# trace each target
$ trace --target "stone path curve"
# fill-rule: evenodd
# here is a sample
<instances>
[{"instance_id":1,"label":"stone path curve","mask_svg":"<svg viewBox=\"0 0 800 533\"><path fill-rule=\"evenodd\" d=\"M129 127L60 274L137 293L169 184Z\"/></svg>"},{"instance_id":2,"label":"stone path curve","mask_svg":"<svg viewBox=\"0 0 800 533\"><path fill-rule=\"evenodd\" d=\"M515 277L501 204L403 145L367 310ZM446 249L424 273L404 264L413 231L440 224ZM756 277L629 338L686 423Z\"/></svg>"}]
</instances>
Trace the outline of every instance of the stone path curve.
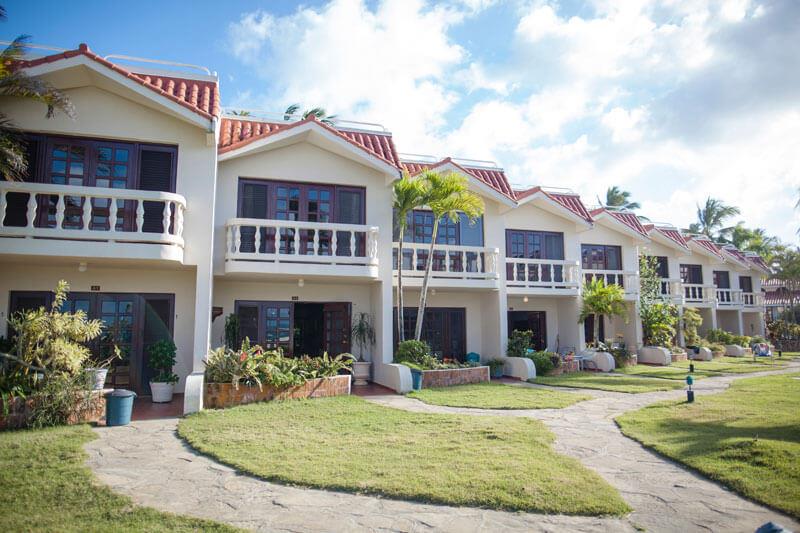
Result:
<instances>
[{"instance_id":1,"label":"stone path curve","mask_svg":"<svg viewBox=\"0 0 800 533\"><path fill-rule=\"evenodd\" d=\"M262 481L235 471L193 451L176 436L177 419L141 421L125 427L96 427L97 439L87 444L88 463L100 482L144 505L171 512L216 520L256 531L284 532L393 531L634 531L642 526L649 531L752 531L769 519L800 532L800 524L787 517L746 500L666 459L661 458L621 434L612 419L620 413L664 399L681 397L683 390L633 395L581 389L595 398L564 409L510 411L463 409L434 406L396 395L369 398L377 404L420 412L486 414L498 416L527 416L541 420L557 435L556 450L577 458L616 487L635 512L623 519L504 512L423 504L345 493L299 488ZM696 382L697 395L723 391L734 380L773 372L704 379ZM777 373L798 370L799 362Z\"/></svg>"}]
</instances>

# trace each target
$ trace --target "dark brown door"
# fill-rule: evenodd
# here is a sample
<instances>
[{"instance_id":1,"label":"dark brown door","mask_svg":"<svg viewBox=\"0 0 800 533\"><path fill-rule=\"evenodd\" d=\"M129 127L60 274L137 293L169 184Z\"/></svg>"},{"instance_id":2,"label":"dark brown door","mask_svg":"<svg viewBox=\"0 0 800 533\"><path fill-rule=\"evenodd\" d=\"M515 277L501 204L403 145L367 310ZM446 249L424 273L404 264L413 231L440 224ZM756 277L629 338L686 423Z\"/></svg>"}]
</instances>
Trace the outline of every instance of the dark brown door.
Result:
<instances>
[{"instance_id":1,"label":"dark brown door","mask_svg":"<svg viewBox=\"0 0 800 533\"><path fill-rule=\"evenodd\" d=\"M546 313L542 311L508 311L508 322L509 336L514 330L525 331L531 331L534 349L539 350L543 350L547 348L546 327Z\"/></svg>"},{"instance_id":2,"label":"dark brown door","mask_svg":"<svg viewBox=\"0 0 800 533\"><path fill-rule=\"evenodd\" d=\"M324 349L332 356L351 351L350 303L325 303L323 309L323 325Z\"/></svg>"},{"instance_id":3,"label":"dark brown door","mask_svg":"<svg viewBox=\"0 0 800 533\"><path fill-rule=\"evenodd\" d=\"M113 361L109 374L107 385L116 388L131 388L140 392L139 381L141 377L140 371L142 360L141 355L137 349L134 331L136 312L136 303L137 295L129 294L102 294L98 296L97 310L104 327L98 343L98 355L104 359L111 356L114 351L114 346L118 346L122 357Z\"/></svg>"}]
</instances>

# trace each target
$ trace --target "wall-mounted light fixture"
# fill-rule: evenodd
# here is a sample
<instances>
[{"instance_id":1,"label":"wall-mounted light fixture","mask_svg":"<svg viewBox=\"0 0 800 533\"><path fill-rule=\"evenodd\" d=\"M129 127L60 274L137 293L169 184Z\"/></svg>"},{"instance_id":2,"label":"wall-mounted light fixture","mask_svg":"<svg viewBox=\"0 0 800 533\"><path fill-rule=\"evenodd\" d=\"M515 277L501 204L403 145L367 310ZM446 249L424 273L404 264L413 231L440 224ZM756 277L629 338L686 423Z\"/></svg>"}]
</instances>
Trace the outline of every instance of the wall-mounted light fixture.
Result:
<instances>
[{"instance_id":1,"label":"wall-mounted light fixture","mask_svg":"<svg viewBox=\"0 0 800 533\"><path fill-rule=\"evenodd\" d=\"M298 287L304 287L304 280L303 278L299 278L298 281Z\"/></svg>"},{"instance_id":2,"label":"wall-mounted light fixture","mask_svg":"<svg viewBox=\"0 0 800 533\"><path fill-rule=\"evenodd\" d=\"M88 267L88 264L85 262L80 262L78 267L78 271L82 273L87 271Z\"/></svg>"}]
</instances>

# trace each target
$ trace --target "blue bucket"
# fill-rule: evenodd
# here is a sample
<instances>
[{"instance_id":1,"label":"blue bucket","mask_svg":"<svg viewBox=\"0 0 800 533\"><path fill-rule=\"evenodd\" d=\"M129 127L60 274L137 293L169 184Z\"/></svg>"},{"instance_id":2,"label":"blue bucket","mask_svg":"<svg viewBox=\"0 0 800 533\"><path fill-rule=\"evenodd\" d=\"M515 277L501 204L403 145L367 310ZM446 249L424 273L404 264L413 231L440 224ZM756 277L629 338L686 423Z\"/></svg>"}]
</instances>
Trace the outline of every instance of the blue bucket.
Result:
<instances>
[{"instance_id":1,"label":"blue bucket","mask_svg":"<svg viewBox=\"0 0 800 533\"><path fill-rule=\"evenodd\" d=\"M106 395L106 426L119 426L130 424L134 399L136 396L135 392L124 389L116 389Z\"/></svg>"},{"instance_id":2,"label":"blue bucket","mask_svg":"<svg viewBox=\"0 0 800 533\"><path fill-rule=\"evenodd\" d=\"M420 390L422 387L422 372L414 370L411 371L412 379L412 386L413 390Z\"/></svg>"}]
</instances>

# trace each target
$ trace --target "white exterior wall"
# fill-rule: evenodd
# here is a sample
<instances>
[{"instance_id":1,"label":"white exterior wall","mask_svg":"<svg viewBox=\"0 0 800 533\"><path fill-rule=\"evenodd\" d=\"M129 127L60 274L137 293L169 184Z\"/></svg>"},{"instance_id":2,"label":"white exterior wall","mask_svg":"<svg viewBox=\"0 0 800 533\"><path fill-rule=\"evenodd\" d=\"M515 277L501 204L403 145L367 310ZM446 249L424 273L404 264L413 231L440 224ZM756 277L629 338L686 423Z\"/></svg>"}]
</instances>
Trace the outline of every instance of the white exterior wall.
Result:
<instances>
[{"instance_id":1,"label":"white exterior wall","mask_svg":"<svg viewBox=\"0 0 800 533\"><path fill-rule=\"evenodd\" d=\"M183 390L186 376L193 370L193 358L195 311L195 272L194 268L174 269L155 268L143 269L140 265L132 264L115 268L90 265L86 272L78 272L77 266L55 260L48 266L33 265L26 262L0 263L0 269L3 274L0 278L0 335L6 335L11 291L53 291L59 280L64 279L69 283L71 292L91 293L91 286L100 285L100 293L157 293L174 294L175 298L173 337L177 348L175 373L181 378L177 388L179 392Z\"/></svg>"},{"instance_id":2,"label":"white exterior wall","mask_svg":"<svg viewBox=\"0 0 800 533\"><path fill-rule=\"evenodd\" d=\"M184 358L176 371L182 380L189 371L202 371L202 360L208 349L212 285L211 264L213 229L207 222L214 208L217 150L212 134L210 143L207 130L116 94L75 80L60 78L54 84L83 85L63 90L76 108L76 119L70 119L60 112L53 119L46 119L44 105L18 99L6 98L0 99L3 110L20 129L33 132L94 138L178 145L176 192L186 198L183 238L185 242L183 265L193 267L193 281L190 294L182 287L181 304L176 294L176 305L190 305L197 320L176 321L174 335ZM132 283L117 283L121 292L174 292L154 288L169 285L161 283L163 271L143 261L136 263ZM97 273L104 265L119 264L120 260L105 260L84 256L81 243L75 242L75 256L89 265L88 274ZM122 262L136 261L135 247L120 248ZM185 353L193 353L191 364L186 359ZM15 289L16 279L11 279L9 289ZM53 282L43 289L52 290Z\"/></svg>"}]
</instances>

